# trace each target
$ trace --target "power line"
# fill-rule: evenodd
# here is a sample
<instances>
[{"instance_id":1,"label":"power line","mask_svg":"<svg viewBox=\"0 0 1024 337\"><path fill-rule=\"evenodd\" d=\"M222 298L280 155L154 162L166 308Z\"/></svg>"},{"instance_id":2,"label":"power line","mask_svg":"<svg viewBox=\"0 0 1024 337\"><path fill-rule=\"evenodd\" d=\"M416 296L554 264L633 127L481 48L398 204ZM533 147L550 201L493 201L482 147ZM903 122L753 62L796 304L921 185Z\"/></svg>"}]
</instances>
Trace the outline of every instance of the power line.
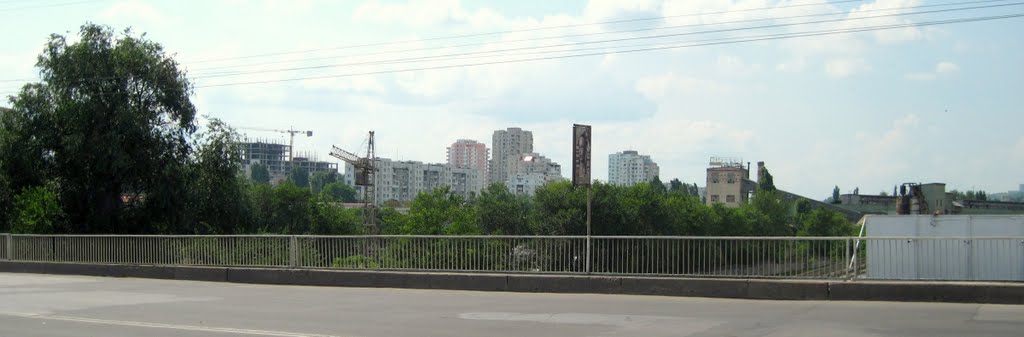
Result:
<instances>
[{"instance_id":1,"label":"power line","mask_svg":"<svg viewBox=\"0 0 1024 337\"><path fill-rule=\"evenodd\" d=\"M6 8L0 9L0 12L16 11L20 10L35 9L47 8L68 6L72 5L83 4L87 3L98 2L97 0L85 0L83 1L78 1L61 3L44 5L39 5L22 7Z\"/></svg>"},{"instance_id":2,"label":"power line","mask_svg":"<svg viewBox=\"0 0 1024 337\"><path fill-rule=\"evenodd\" d=\"M234 71L214 72L207 76L197 76L196 79L229 76L235 76L268 72L275 72L355 65L405 63L418 60L433 59L484 53L494 53L530 49L538 49L583 44L616 42L634 39L647 39L686 35L700 34L738 30L746 30L791 25L820 23L847 19L836 19L814 22L808 22L779 25L758 26L706 32L691 32L599 41L591 41L554 45L518 48L481 52L461 53L413 58L395 59L388 60L308 67L263 70L255 71ZM842 13L826 13L775 18L770 18L678 26L674 27L664 27L601 33L569 35L563 37L569 37L650 30L736 23L759 21L788 19L804 17L846 14ZM867 10L857 12L862 13L914 8L921 8L999 2L1004 2L1010 0L987 0L983 1L975 1L917 6L909 6ZM983 8L985 7L973 7L969 8L958 8L936 11L886 15L888 16L897 16ZM709 13L686 14L681 16L704 15L747 11L759 9L729 11ZM494 43L479 43L459 46L445 47L423 48L423 50L460 47L473 45L492 44ZM808 6L813 4L800 4L795 5L760 9L773 9L792 7ZM35 79L14 79L10 80L0 80L0 82L18 82L31 81ZM384 54L392 52L363 54L354 56L368 56ZM542 38L536 38L536 40L544 39L563 38L559 36L551 36ZM626 19L612 22L636 21L641 19ZM1015 4L989 5L992 7L1021 4L1016 2ZM106 80L98 77L84 80ZM865 19L887 16L883 15L874 17L858 18ZM414 51L418 49L411 49L396 52ZM841 1L834 4L855 1ZM505 41L500 43L517 42L515 41ZM115 79L118 77L109 77L105 79ZM215 67L207 69L220 68L224 67Z\"/></svg>"},{"instance_id":3,"label":"power line","mask_svg":"<svg viewBox=\"0 0 1024 337\"><path fill-rule=\"evenodd\" d=\"M546 60L629 53L708 46L785 39L872 31L916 27L986 21L1024 17L1024 13L1015 14L933 21L914 23L876 26L847 29L840 29L795 33L784 33L769 37L744 39L731 41L696 44L667 46L581 54L533 58L454 65L378 71L332 75L325 75L272 80L226 83L196 86L196 88L203 88L288 82L310 80L384 74L467 67Z\"/></svg>"},{"instance_id":4,"label":"power line","mask_svg":"<svg viewBox=\"0 0 1024 337\"><path fill-rule=\"evenodd\" d=\"M767 35L723 38L724 41L663 46L623 50L605 51L601 52L509 60L464 64L377 71L367 72L292 78L273 80L238 82L195 86L195 88L221 87L230 86L275 83L309 80L395 73L467 67L546 60L630 53L720 45L773 40L841 34L904 28L997 20L1024 17L1024 13L1004 15L976 17L902 24L884 25L854 28L771 34Z\"/></svg>"},{"instance_id":5,"label":"power line","mask_svg":"<svg viewBox=\"0 0 1024 337\"><path fill-rule=\"evenodd\" d=\"M691 13L667 16L661 16L627 19L555 26L510 30L480 33L444 36L420 39L361 44L293 51L258 54L245 56L220 58L192 61L188 63L204 63L228 60L243 59L296 54L323 51L348 49L420 42L445 40L523 32L570 28L600 25L647 21L672 18L713 15L768 10L794 8L812 6L832 5L857 2L861 2L865 0L842 0L838 1L821 3L821 2L794 4L783 6L742 9L702 13Z\"/></svg>"},{"instance_id":6,"label":"power line","mask_svg":"<svg viewBox=\"0 0 1024 337\"><path fill-rule=\"evenodd\" d=\"M831 12L829 13L822 13L798 15L783 17L774 17L729 21L645 28L591 33L567 35L560 35L493 42L481 42L456 45L427 47L368 53L284 60L262 62L237 65L227 65L204 68L193 70L199 74L206 75L235 73L239 71L221 71L205 73L206 70L241 68L277 64L324 60L341 58L373 56L408 52L458 48L484 45L503 44L578 37L639 32L694 27L735 24L765 21L783 20L813 17L843 15L849 14L845 12ZM1011 0L985 0L983 1L971 1L915 6L905 6L864 10L857 13L864 13L888 11L904 9L914 9L955 6L1009 1Z\"/></svg>"},{"instance_id":7,"label":"power line","mask_svg":"<svg viewBox=\"0 0 1024 337\"><path fill-rule=\"evenodd\" d=\"M764 29L839 22L843 22L909 15L929 14L1009 6L1024 5L1024 1L1015 3L958 8L892 14L823 20L803 22L720 29L634 37L605 40L588 41L558 44L512 48L486 51L466 52L432 56L426 56L409 58L322 65L260 70L201 76L197 76L193 79L200 79L237 76L295 71L343 67L357 65L366 65L413 62L434 59L442 59L446 57L502 53L512 51L542 49L562 47L568 47L591 44L598 44L638 40L655 39L693 35Z\"/></svg>"}]
</instances>

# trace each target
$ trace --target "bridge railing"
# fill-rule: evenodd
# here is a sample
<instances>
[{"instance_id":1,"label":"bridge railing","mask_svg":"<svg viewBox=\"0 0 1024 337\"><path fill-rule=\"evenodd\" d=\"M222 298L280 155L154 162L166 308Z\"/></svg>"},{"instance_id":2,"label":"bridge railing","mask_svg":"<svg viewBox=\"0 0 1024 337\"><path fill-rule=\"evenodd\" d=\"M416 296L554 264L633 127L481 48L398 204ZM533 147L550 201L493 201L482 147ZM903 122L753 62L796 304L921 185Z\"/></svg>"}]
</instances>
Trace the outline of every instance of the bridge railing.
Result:
<instances>
[{"instance_id":1,"label":"bridge railing","mask_svg":"<svg viewBox=\"0 0 1024 337\"><path fill-rule=\"evenodd\" d=\"M266 235L208 236L182 235L34 235L0 234L0 260L24 261L151 265L212 266L461 272L592 274L708 277L850 279L854 278L952 280L1024 280L1024 237L925 238L921 237L702 237L666 236L592 236L588 247L586 236L302 236Z\"/></svg>"}]
</instances>

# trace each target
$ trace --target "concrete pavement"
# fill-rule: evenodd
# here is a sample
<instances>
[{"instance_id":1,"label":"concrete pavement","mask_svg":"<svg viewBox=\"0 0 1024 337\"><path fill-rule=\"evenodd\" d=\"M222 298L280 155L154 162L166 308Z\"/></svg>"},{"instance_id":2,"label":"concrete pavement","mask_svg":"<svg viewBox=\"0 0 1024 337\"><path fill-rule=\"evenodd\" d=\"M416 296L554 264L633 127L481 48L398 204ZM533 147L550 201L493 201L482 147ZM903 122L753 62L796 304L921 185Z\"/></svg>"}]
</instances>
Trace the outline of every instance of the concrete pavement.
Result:
<instances>
[{"instance_id":1,"label":"concrete pavement","mask_svg":"<svg viewBox=\"0 0 1024 337\"><path fill-rule=\"evenodd\" d=\"M813 301L770 301L622 295L550 294L397 289L280 286L164 280L0 273L0 336L444 336L886 336L1019 336L1024 329L1024 306L979 304Z\"/></svg>"}]
</instances>

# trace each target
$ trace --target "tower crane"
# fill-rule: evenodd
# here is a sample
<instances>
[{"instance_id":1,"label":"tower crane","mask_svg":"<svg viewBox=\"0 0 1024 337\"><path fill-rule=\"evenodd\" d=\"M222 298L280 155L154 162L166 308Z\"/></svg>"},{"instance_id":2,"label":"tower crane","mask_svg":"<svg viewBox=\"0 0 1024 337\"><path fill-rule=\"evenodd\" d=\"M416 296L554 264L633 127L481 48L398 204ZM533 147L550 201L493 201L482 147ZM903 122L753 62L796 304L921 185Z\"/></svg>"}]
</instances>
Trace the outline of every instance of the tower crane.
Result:
<instances>
[{"instance_id":1,"label":"tower crane","mask_svg":"<svg viewBox=\"0 0 1024 337\"><path fill-rule=\"evenodd\" d=\"M360 157L353 153L332 145L331 156L342 160L350 164L355 168L354 177L356 186L363 186L364 214L364 224L370 228L371 234L379 234L376 222L375 187L375 179L376 163L374 139L374 131L369 131L367 146L367 152L365 157Z\"/></svg>"},{"instance_id":2,"label":"tower crane","mask_svg":"<svg viewBox=\"0 0 1024 337\"><path fill-rule=\"evenodd\" d=\"M294 127L290 127L288 130L272 129L267 128L245 127L238 127L238 129L246 130L261 131L274 132L281 133L285 133L289 134L289 147L288 160L289 162L293 161L294 140L295 134L304 134L308 137L311 137L313 135L313 131L307 131L295 130Z\"/></svg>"}]
</instances>

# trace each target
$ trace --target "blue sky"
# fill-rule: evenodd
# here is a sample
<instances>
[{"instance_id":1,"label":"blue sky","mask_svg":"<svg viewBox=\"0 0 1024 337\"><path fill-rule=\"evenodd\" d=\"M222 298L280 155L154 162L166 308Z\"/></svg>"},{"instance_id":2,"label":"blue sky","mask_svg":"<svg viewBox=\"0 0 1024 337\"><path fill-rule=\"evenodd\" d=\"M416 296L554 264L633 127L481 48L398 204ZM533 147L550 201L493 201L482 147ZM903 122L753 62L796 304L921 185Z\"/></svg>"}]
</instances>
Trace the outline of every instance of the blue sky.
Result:
<instances>
[{"instance_id":1,"label":"blue sky","mask_svg":"<svg viewBox=\"0 0 1024 337\"><path fill-rule=\"evenodd\" d=\"M0 3L0 26L6 34L0 47L0 80L33 78L35 58L49 34L73 32L87 20L121 29L129 27L166 46L196 80L195 102L202 113L239 126L312 129L315 137L297 139L297 149L314 151L325 160L331 145L358 150L368 130L376 130L380 156L430 162L445 161L445 147L461 137L489 142L492 131L516 125L535 132L535 150L562 164L565 176L569 173L571 123L594 124L594 176L607 178L607 154L632 148L650 156L661 165L662 180L676 178L702 185L709 156L743 157L744 161L765 161L781 188L821 200L838 184L845 194L858 186L863 194L889 190L900 182L946 182L950 188L1007 191L1024 181L1024 109L1023 18L622 54L607 53L628 44L687 43L704 39L845 28L1024 13L1024 6L1014 5L993 8L915 15L906 13L957 7L914 7L966 1L875 0L871 1L772 0L502 1L245 1L121 1L17 0ZM537 50L524 50L483 57L401 64L337 66L319 69L211 78L201 77L224 69L247 71L386 60L699 31L831 19L848 21L560 47L552 55L592 52L597 56L357 76L347 74L507 60L540 55L512 56ZM336 74L337 78L216 87L210 85ZM425 38L507 31L503 33L448 40L420 40ZM657 20L615 24L594 23L645 17L664 17ZM335 47L405 40L401 44L341 49ZM0 94L9 95L19 84L15 82L0 82ZM280 134L241 130L251 136L284 139ZM858 17L900 13L905 15L852 21ZM829 13L834 16L785 19L792 16ZM616 33L637 28L661 28L653 31ZM306 52L259 57L253 55L296 51ZM1010 4L1013 0L960 6ZM567 25L576 27L523 31L529 29ZM439 47L464 44L476 45L445 49Z\"/></svg>"}]
</instances>

